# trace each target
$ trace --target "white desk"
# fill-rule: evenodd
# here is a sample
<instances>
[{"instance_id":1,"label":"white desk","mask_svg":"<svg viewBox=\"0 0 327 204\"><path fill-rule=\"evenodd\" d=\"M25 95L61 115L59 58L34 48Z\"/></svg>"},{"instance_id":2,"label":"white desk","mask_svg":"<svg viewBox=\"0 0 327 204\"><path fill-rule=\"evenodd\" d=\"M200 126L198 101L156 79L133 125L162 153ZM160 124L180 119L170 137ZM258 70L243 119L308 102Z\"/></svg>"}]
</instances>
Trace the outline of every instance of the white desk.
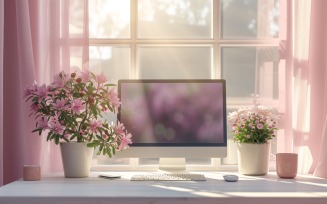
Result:
<instances>
[{"instance_id":1,"label":"white desk","mask_svg":"<svg viewBox=\"0 0 327 204\"><path fill-rule=\"evenodd\" d=\"M20 180L4 186L0 188L0 204L39 204L43 203L78 204L94 203L98 204L107 203L118 203L123 204L142 203L162 204L173 203L180 204L184 203L211 204L229 203L238 204L244 204L248 203L255 204L271 204L275 203L280 204L288 203L305 204L327 204L327 180L311 177L307 177L299 176L295 179L288 180L279 178L273 173L260 177L254 177L240 176L239 182L233 183L225 182L222 178L223 172L214 172L210 173L205 173L207 181L198 182L184 181L163 181L159 182L151 181L130 181L129 178L134 173L124 173L121 179L111 180L97 178L95 174L88 178L78 179L69 179L58 176L43 178L39 181L24 181Z\"/></svg>"}]
</instances>

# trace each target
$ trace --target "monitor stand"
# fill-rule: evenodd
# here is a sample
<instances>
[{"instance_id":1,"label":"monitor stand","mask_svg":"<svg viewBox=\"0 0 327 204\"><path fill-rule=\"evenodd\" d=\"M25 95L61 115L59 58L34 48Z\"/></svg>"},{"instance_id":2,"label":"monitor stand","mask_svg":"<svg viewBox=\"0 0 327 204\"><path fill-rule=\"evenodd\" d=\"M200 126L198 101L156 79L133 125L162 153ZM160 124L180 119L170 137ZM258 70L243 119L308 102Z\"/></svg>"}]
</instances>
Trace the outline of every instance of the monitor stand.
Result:
<instances>
[{"instance_id":1,"label":"monitor stand","mask_svg":"<svg viewBox=\"0 0 327 204\"><path fill-rule=\"evenodd\" d=\"M178 172L186 172L185 158L160 158L159 161L159 170L169 172L173 172L171 173Z\"/></svg>"}]
</instances>

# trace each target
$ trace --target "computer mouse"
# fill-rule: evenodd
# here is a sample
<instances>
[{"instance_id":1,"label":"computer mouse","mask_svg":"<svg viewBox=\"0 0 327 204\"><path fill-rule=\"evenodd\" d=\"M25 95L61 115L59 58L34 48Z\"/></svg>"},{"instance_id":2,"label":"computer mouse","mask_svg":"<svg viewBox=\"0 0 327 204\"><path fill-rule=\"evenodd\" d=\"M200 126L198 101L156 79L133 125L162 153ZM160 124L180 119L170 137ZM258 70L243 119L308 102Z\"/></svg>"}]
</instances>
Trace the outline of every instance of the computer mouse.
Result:
<instances>
[{"instance_id":1,"label":"computer mouse","mask_svg":"<svg viewBox=\"0 0 327 204\"><path fill-rule=\"evenodd\" d=\"M236 175L224 175L223 177L225 181L230 182L234 182L238 181L238 178L240 178Z\"/></svg>"}]
</instances>

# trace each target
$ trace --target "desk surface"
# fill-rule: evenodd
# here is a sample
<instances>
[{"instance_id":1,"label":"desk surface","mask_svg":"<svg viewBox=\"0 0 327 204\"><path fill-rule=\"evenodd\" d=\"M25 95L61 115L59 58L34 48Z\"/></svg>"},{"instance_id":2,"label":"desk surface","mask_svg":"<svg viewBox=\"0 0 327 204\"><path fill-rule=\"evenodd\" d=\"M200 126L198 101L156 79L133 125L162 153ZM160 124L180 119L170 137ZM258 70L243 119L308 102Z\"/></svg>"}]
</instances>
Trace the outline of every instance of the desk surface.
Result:
<instances>
[{"instance_id":1,"label":"desk surface","mask_svg":"<svg viewBox=\"0 0 327 204\"><path fill-rule=\"evenodd\" d=\"M273 173L263 176L253 177L240 175L239 181L234 183L223 181L222 176L227 173L219 172L204 173L208 181L195 182L191 181L130 181L130 176L136 173L129 172L121 173L123 178L112 180L97 178L97 174L93 173L91 177L75 179L71 178L65 178L61 175L57 176L45 177L38 181L27 181L19 180L4 186L0 188L0 204L22 203L26 204L53 203L59 203L63 204L68 203L95 203L99 204L106 203L151 203L155 204L172 203L199 203L203 202L206 204L232 203L237 204L253 203L268 204L276 203L281 204L285 203L308 204L327 204L327 180L308 176L299 176L294 179L280 179Z\"/></svg>"}]
</instances>

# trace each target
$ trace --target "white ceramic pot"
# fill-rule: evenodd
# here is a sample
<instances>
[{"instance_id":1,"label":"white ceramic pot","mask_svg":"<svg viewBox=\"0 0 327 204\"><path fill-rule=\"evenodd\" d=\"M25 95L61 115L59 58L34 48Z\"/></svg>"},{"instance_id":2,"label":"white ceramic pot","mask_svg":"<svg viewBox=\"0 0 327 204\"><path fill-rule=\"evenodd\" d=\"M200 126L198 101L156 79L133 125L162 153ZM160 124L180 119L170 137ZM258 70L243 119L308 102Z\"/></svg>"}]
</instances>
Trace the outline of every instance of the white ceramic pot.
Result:
<instances>
[{"instance_id":1,"label":"white ceramic pot","mask_svg":"<svg viewBox=\"0 0 327 204\"><path fill-rule=\"evenodd\" d=\"M64 173L65 177L74 178L88 177L89 175L93 152L94 148L89 148L86 143L70 142L68 143L60 143L60 145L62 160L64 169Z\"/></svg>"},{"instance_id":2,"label":"white ceramic pot","mask_svg":"<svg viewBox=\"0 0 327 204\"><path fill-rule=\"evenodd\" d=\"M269 169L270 151L271 145L270 141L266 143L262 144L242 143L237 143L238 163L239 171L241 174L248 175L265 175L268 173Z\"/></svg>"}]
</instances>

